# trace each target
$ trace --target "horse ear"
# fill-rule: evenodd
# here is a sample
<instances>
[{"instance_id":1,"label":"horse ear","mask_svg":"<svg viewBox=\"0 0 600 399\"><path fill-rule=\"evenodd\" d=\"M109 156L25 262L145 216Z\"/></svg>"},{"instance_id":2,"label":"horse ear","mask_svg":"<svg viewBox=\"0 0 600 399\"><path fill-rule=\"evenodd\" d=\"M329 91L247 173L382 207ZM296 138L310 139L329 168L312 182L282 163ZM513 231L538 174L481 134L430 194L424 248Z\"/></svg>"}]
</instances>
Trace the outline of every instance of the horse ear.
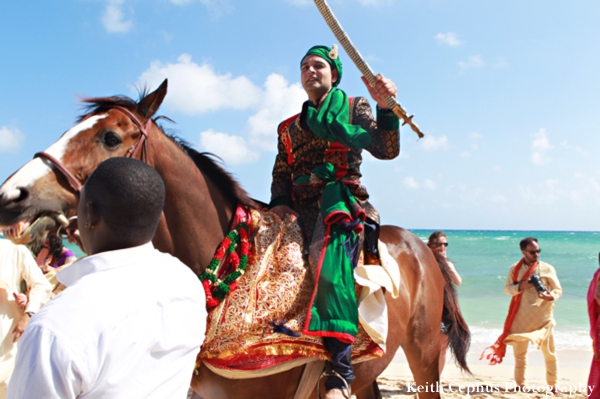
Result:
<instances>
[{"instance_id":1,"label":"horse ear","mask_svg":"<svg viewBox=\"0 0 600 399\"><path fill-rule=\"evenodd\" d=\"M156 113L163 101L167 93L168 79L165 79L157 89L140 100L137 107L137 113L142 116L146 120L152 117Z\"/></svg>"}]
</instances>

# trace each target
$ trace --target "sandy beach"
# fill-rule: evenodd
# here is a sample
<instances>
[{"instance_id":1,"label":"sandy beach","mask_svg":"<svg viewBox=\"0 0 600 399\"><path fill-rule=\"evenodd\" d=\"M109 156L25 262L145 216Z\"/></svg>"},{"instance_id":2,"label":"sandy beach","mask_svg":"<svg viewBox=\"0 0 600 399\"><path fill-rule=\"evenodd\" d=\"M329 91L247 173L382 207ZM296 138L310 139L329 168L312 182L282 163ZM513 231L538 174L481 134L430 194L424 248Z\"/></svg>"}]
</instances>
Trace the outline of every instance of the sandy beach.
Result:
<instances>
[{"instance_id":1,"label":"sandy beach","mask_svg":"<svg viewBox=\"0 0 600 399\"><path fill-rule=\"evenodd\" d=\"M456 398L471 397L480 399L490 397L511 399L555 396L551 393L546 393L545 369L541 352L530 348L528 367L526 372L527 382L526 392L514 390L513 370L514 364L512 350L509 346L505 359L502 364L493 366L478 360L480 350L471 350L468 355L468 363L473 375L462 373L450 360L444 370L439 387L429 385L420 389L437 389L447 398ZM586 388L589 369L592 353L588 352L576 351L558 351L559 367L558 385L562 392L558 396L566 398L586 398ZM411 397L416 397L416 392L419 388L415 384L407 362L402 353L398 353L395 360L381 376L378 380L383 398L395 399Z\"/></svg>"}]
</instances>

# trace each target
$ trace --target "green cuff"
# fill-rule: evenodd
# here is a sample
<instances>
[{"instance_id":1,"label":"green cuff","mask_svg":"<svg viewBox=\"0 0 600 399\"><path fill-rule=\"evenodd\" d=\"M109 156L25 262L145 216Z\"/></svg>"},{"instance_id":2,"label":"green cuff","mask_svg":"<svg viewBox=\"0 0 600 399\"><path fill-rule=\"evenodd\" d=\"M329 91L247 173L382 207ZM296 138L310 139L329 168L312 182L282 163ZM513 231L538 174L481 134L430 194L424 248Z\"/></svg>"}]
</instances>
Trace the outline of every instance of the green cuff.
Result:
<instances>
[{"instance_id":1,"label":"green cuff","mask_svg":"<svg viewBox=\"0 0 600 399\"><path fill-rule=\"evenodd\" d=\"M288 196L280 196L271 200L268 207L270 209L280 205L285 205L291 207L293 206L292 199Z\"/></svg>"},{"instance_id":2,"label":"green cuff","mask_svg":"<svg viewBox=\"0 0 600 399\"><path fill-rule=\"evenodd\" d=\"M392 110L388 109L381 109L378 105L376 108L376 116L377 124L379 128L384 130L393 131L399 130L400 124L398 117L394 114Z\"/></svg>"}]
</instances>

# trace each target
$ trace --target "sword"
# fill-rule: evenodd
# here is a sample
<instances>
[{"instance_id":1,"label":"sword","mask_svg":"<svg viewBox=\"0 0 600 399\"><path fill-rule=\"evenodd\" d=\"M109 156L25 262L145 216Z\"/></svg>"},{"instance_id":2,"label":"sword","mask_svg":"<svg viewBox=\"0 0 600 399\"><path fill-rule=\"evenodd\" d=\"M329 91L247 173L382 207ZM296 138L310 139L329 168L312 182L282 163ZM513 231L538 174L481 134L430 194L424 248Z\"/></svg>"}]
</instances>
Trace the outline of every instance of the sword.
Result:
<instances>
[{"instance_id":1,"label":"sword","mask_svg":"<svg viewBox=\"0 0 600 399\"><path fill-rule=\"evenodd\" d=\"M325 0L314 0L317 7L337 39L340 43L346 52L372 87L374 86L374 73L355 47L346 33L343 29ZM398 118L403 120L402 125L408 124L411 128L421 139L424 135L416 124L412 120L414 114L409 116L395 98L391 96L384 97L385 102Z\"/></svg>"}]
</instances>

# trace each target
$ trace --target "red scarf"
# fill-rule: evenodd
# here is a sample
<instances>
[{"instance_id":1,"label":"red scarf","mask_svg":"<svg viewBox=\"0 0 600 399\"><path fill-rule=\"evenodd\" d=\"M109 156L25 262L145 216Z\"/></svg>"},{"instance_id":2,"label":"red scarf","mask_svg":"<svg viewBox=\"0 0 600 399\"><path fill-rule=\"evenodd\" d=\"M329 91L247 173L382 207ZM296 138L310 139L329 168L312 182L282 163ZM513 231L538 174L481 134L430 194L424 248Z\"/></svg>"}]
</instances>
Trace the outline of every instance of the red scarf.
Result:
<instances>
[{"instance_id":1,"label":"red scarf","mask_svg":"<svg viewBox=\"0 0 600 399\"><path fill-rule=\"evenodd\" d=\"M481 360L485 357L489 362L490 365L501 364L507 350L504 341L508 335L517 313L522 297L522 292L512 297L509 307L508 314L504 324L504 328L502 333L495 343L491 346L485 349L481 355L479 360ZM524 263L524 259L523 257L515 267L513 274L513 284L519 282L518 275L521 267ZM528 280L535 270L539 262L534 262L529 268L521 280Z\"/></svg>"}]
</instances>

